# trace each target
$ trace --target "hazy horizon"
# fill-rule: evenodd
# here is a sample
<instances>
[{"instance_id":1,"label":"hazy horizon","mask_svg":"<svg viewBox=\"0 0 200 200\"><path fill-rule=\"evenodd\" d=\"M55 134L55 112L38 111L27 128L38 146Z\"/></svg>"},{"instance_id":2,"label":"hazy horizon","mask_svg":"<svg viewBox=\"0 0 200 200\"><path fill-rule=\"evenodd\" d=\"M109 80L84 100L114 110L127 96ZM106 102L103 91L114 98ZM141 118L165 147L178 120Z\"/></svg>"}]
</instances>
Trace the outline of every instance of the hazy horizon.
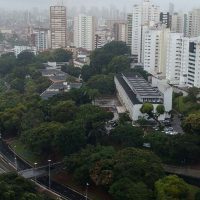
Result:
<instances>
[{"instance_id":1,"label":"hazy horizon","mask_svg":"<svg viewBox=\"0 0 200 200\"><path fill-rule=\"evenodd\" d=\"M35 1L27 0L0 0L0 8L8 9L13 10L19 9L21 10L26 9L30 9L34 7L37 7L41 9L48 9L50 5L54 5L56 1L63 1L63 2L66 6L70 8L74 6L81 7L79 6L84 6L87 8L89 8L93 6L100 7L110 7L110 5L114 5L115 7L123 9L126 8L128 12L129 11L131 10L131 6L132 6L137 3L141 3L141 0L89 0L84 0L84 4L82 0L33 0ZM184 0L173 0L169 1L163 0L152 0L155 4L160 5L162 10L168 10L169 4L169 2L173 2L175 6L175 10L177 11L181 10L186 11L196 7L200 7L200 1L198 0L190 0L192 1Z\"/></svg>"}]
</instances>

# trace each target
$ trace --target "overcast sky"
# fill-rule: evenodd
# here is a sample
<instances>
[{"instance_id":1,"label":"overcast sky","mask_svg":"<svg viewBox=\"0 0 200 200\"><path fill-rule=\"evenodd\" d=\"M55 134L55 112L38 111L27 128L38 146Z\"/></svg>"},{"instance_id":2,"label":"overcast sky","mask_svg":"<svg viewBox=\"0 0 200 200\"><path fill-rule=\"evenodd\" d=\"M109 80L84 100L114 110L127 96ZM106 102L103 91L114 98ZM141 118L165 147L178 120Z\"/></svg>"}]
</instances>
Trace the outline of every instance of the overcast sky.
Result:
<instances>
[{"instance_id":1,"label":"overcast sky","mask_svg":"<svg viewBox=\"0 0 200 200\"><path fill-rule=\"evenodd\" d=\"M110 7L111 3L117 7L122 8L126 7L128 11L131 7L131 6L137 3L141 2L141 0L63 0L64 4L68 5L69 7L76 6L84 5L86 7L94 6L98 6L102 7L103 6ZM61 0L0 0L0 8L21 9L25 9L34 7L43 8L47 8L54 2L59 1L63 1ZM196 7L200 7L200 0L171 0L175 5L175 7L177 11L181 10L185 11ZM170 0L152 0L152 2L156 3L156 4L161 6L161 8L166 9L168 8L168 3L169 5Z\"/></svg>"}]
</instances>

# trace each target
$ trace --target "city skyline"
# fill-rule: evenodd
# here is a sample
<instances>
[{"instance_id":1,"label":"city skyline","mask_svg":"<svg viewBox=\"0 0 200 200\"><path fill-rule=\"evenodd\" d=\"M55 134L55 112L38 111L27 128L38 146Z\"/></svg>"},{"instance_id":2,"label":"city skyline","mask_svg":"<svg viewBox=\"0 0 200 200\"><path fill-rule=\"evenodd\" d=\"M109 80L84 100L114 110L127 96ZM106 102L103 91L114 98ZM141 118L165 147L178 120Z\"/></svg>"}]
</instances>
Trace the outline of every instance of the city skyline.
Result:
<instances>
[{"instance_id":1,"label":"city skyline","mask_svg":"<svg viewBox=\"0 0 200 200\"><path fill-rule=\"evenodd\" d=\"M8 9L21 9L19 10L34 8L32 7L37 7L43 9L48 9L49 6L55 4L55 2L62 2L69 8L77 5L82 6L86 6L84 7L89 8L93 6L98 7L109 7L112 5L116 6L116 8L127 9L127 11L130 11L132 5L137 4L141 2L141 0L122 0L124 1L118 0L109 0L105 1L105 0L100 1L96 0L85 0L82 4L83 0L42 0L44 1L36 0L32 1L22 0L8 0L5 2L4 0L0 0L0 2L1 8ZM152 2L156 4L161 6L161 9L166 10L168 9L168 6L170 2L172 2L175 6L175 10L179 11L180 10L187 11L196 7L200 7L200 2L197 0L192 0L192 4L191 1L183 0L176 0L170 1L160 0L153 0Z\"/></svg>"}]
</instances>

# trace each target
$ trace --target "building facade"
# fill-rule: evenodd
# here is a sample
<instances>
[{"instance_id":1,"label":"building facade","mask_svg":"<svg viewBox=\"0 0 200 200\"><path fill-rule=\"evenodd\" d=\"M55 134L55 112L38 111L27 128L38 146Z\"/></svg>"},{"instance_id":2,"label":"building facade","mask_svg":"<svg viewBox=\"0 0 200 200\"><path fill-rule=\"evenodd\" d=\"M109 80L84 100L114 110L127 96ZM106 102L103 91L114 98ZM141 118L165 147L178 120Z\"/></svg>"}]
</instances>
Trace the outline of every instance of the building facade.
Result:
<instances>
[{"instance_id":1,"label":"building facade","mask_svg":"<svg viewBox=\"0 0 200 200\"><path fill-rule=\"evenodd\" d=\"M147 26L151 24L155 24L160 22L160 10L159 6L156 6L151 3L150 0L144 0L142 4L140 5L134 5L133 9L132 26L132 44L131 51L133 56L137 57L139 63L142 63L142 55L141 57L142 49L142 34L143 26Z\"/></svg>"},{"instance_id":2,"label":"building facade","mask_svg":"<svg viewBox=\"0 0 200 200\"><path fill-rule=\"evenodd\" d=\"M165 76L166 72L166 68L167 50L167 43L170 32L170 29L166 29L165 26L161 27L153 27L147 30L144 34L144 49L143 47L144 60L143 65L144 63L144 70L145 70L151 74L154 75L159 74Z\"/></svg>"},{"instance_id":3,"label":"building facade","mask_svg":"<svg viewBox=\"0 0 200 200\"><path fill-rule=\"evenodd\" d=\"M140 109L144 103L151 103L154 107L154 112L156 112L156 107L159 105L163 104L165 108L166 112L164 115L159 116L159 120L163 120L168 116L167 112L171 111L172 109L172 89L169 85L164 82L157 79L156 79L152 81L152 85L139 75L135 74L118 74L115 78L115 83L119 100L129 113L132 120L135 121L143 117L146 117L146 115L141 113Z\"/></svg>"},{"instance_id":4,"label":"building facade","mask_svg":"<svg viewBox=\"0 0 200 200\"><path fill-rule=\"evenodd\" d=\"M50 9L50 22L51 40L51 48L54 49L60 48L64 48L68 45L66 44L67 38L67 22L66 11L66 7L64 6L51 6Z\"/></svg>"},{"instance_id":5,"label":"building facade","mask_svg":"<svg viewBox=\"0 0 200 200\"><path fill-rule=\"evenodd\" d=\"M79 15L79 16L74 18L74 46L78 48L84 48L90 51L94 50L95 46L95 19L93 16Z\"/></svg>"},{"instance_id":6,"label":"building facade","mask_svg":"<svg viewBox=\"0 0 200 200\"><path fill-rule=\"evenodd\" d=\"M29 47L31 46L14 46L14 53L16 57L21 53L24 51L28 51L33 53L35 56L37 54L37 50L35 46Z\"/></svg>"},{"instance_id":7,"label":"building facade","mask_svg":"<svg viewBox=\"0 0 200 200\"><path fill-rule=\"evenodd\" d=\"M32 35L31 34L32 40L32 42L35 47L36 45L37 51L44 51L48 49L49 49L49 31L48 29L40 28L36 28L38 29L34 29Z\"/></svg>"},{"instance_id":8,"label":"building facade","mask_svg":"<svg viewBox=\"0 0 200 200\"><path fill-rule=\"evenodd\" d=\"M126 42L127 46L131 48L132 42L132 29L133 21L132 23L133 19L133 15L134 14L130 13L127 15L127 19L126 32Z\"/></svg>"}]
</instances>

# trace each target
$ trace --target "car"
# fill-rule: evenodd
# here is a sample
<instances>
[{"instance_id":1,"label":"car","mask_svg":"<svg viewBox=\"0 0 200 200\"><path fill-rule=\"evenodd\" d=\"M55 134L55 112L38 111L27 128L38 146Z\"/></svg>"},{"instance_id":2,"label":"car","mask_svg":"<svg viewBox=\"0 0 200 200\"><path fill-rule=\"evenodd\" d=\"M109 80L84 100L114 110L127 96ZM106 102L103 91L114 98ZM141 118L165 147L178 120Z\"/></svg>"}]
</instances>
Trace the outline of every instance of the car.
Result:
<instances>
[{"instance_id":1,"label":"car","mask_svg":"<svg viewBox=\"0 0 200 200\"><path fill-rule=\"evenodd\" d=\"M173 131L174 130L173 127L168 127L168 131Z\"/></svg>"}]
</instances>

